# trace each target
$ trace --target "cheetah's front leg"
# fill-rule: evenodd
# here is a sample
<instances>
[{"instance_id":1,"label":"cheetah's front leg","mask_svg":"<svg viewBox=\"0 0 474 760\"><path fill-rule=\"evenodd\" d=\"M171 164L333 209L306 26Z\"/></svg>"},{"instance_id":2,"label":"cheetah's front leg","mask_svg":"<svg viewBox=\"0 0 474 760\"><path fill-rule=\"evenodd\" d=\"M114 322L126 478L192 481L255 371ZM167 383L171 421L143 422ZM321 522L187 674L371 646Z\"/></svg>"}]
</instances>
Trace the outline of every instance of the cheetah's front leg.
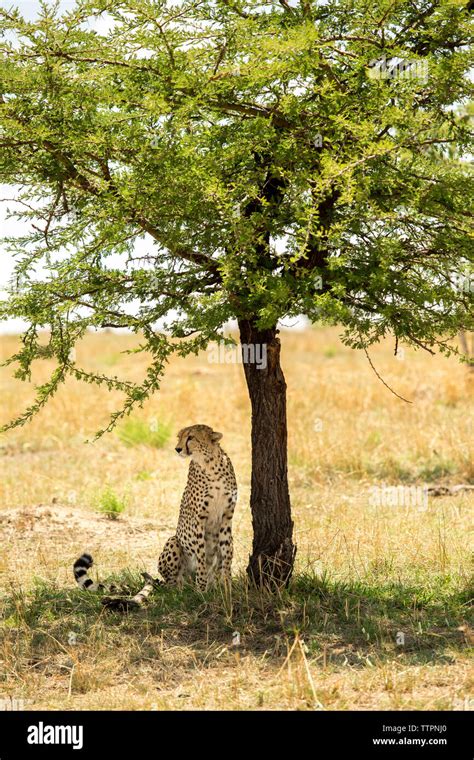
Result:
<instances>
[{"instance_id":1,"label":"cheetah's front leg","mask_svg":"<svg viewBox=\"0 0 474 760\"><path fill-rule=\"evenodd\" d=\"M221 580L226 583L230 583L231 577L231 568L233 556L233 539L231 530L231 526L233 514L233 508L232 511L224 513L219 533L218 543L219 559L218 569Z\"/></svg>"},{"instance_id":2,"label":"cheetah's front leg","mask_svg":"<svg viewBox=\"0 0 474 760\"><path fill-rule=\"evenodd\" d=\"M200 514L196 534L195 552L196 562L196 569L195 580L197 588L201 591L205 591L207 589L209 581L209 569L206 556L206 542L205 538L206 532L207 512Z\"/></svg>"}]
</instances>

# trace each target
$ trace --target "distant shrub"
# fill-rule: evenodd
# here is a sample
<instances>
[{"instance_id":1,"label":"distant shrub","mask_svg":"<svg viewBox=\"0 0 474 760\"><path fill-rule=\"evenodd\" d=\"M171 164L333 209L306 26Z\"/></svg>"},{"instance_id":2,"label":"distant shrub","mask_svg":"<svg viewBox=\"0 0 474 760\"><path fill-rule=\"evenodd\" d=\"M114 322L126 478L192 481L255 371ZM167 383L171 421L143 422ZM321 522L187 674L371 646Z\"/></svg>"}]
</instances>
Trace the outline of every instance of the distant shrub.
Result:
<instances>
[{"instance_id":1,"label":"distant shrub","mask_svg":"<svg viewBox=\"0 0 474 760\"><path fill-rule=\"evenodd\" d=\"M447 460L443 460L437 462L429 461L420 468L419 473L420 478L429 482L435 481L441 478L454 474L457 468L454 462Z\"/></svg>"},{"instance_id":2,"label":"distant shrub","mask_svg":"<svg viewBox=\"0 0 474 760\"><path fill-rule=\"evenodd\" d=\"M153 419L148 422L137 418L129 418L118 428L117 433L121 441L127 446L145 445L155 448L162 448L169 439L171 435L171 425L167 422L161 422Z\"/></svg>"},{"instance_id":3,"label":"distant shrub","mask_svg":"<svg viewBox=\"0 0 474 760\"><path fill-rule=\"evenodd\" d=\"M148 471L144 470L138 472L135 477L135 480L140 481L146 481L152 479L152 475L153 474Z\"/></svg>"},{"instance_id":4,"label":"distant shrub","mask_svg":"<svg viewBox=\"0 0 474 760\"><path fill-rule=\"evenodd\" d=\"M106 487L100 494L98 498L98 510L112 520L116 520L126 507L126 503L125 498L117 495L111 487Z\"/></svg>"}]
</instances>

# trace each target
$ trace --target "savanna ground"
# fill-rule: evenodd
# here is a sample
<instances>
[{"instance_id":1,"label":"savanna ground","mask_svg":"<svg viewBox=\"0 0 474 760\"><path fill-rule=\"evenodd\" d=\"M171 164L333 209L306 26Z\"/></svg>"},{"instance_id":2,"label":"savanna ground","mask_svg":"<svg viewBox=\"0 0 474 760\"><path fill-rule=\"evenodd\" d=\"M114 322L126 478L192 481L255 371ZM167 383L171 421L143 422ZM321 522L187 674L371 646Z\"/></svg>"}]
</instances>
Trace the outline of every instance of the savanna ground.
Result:
<instances>
[{"instance_id":1,"label":"savanna ground","mask_svg":"<svg viewBox=\"0 0 474 760\"><path fill-rule=\"evenodd\" d=\"M120 395L70 381L35 421L0 438L0 582L1 604L0 653L0 698L24 699L27 709L465 709L472 707L469 650L473 634L470 625L469 536L474 498L472 491L411 506L375 502L373 486L474 483L472 405L474 374L456 361L408 350L401 359L394 358L392 342L372 349L371 356L382 377L413 404L398 401L376 378L363 353L344 348L332 328L282 333L282 357L289 388L289 468L298 555L292 587L275 595L247 588L244 571L251 543L249 404L241 365L209 363L207 354L171 362L160 391L127 427L90 444L86 443L120 404ZM222 445L233 460L240 490L233 528L235 544L234 581L231 595L220 589L202 595L191 588L159 590L146 610L125 615L105 611L98 596L75 589L71 569L74 559L85 549L93 554L100 579L112 577L131 590L139 587L141 569L155 574L157 554L166 538L173 533L188 465L174 454L174 435L183 425L207 423L224 434ZM121 353L139 343L134 335L90 334L77 349L77 362L87 369L140 379L145 367L145 356ZM6 421L30 403L34 388L14 380L8 367L0 370L1 422ZM1 360L12 354L18 338L1 337ZM53 365L45 359L33 380L44 380Z\"/></svg>"}]
</instances>

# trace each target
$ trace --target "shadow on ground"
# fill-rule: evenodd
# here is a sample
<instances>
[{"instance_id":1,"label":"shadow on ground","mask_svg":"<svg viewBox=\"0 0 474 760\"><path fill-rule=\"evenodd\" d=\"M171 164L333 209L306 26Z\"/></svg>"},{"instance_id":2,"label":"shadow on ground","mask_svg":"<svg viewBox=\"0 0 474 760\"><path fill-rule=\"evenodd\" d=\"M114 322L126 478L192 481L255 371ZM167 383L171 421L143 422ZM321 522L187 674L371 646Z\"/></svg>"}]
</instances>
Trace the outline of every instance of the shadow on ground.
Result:
<instances>
[{"instance_id":1,"label":"shadow on ground","mask_svg":"<svg viewBox=\"0 0 474 760\"><path fill-rule=\"evenodd\" d=\"M66 650L77 642L86 647L98 642L107 648L133 646L135 651L145 639L149 642L160 636L163 645L187 647L199 653L217 644L246 653L266 656L279 664L297 635L303 641L308 658L322 658L325 664L363 666L370 664L367 658L376 657L379 662L396 656L403 657L408 664L446 663L472 642L468 620L472 605L472 587L456 585L451 578L441 576L419 586L388 583L341 582L308 574L295 576L290 588L272 593L251 588L244 577L235 578L231 592L221 587L203 595L190 586L179 589L165 588L157 589L147 606L137 611L122 613L107 611L101 603L102 594L64 588L38 581L28 592L17 588L3 598L0 635L4 643L14 646L18 655L34 660L57 648ZM126 594L133 594L140 586L140 576L126 572L109 579Z\"/></svg>"}]
</instances>

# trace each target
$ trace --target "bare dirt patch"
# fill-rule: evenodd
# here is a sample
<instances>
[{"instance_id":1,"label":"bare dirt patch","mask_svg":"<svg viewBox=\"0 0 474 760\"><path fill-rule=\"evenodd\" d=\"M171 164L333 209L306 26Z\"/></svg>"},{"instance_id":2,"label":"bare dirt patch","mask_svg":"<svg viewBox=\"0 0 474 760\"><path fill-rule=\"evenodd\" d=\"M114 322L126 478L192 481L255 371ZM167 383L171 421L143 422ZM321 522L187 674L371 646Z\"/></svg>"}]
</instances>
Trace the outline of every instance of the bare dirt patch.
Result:
<instances>
[{"instance_id":1,"label":"bare dirt patch","mask_svg":"<svg viewBox=\"0 0 474 760\"><path fill-rule=\"evenodd\" d=\"M9 560L0 564L0 577L18 580L18 573L23 583L28 581L22 570L31 573L31 553L38 556L37 572L51 578L48 568L50 558L60 559L62 565L66 564L72 584L72 561L84 551L89 551L97 562L99 571L119 570L123 568L110 565L106 558L110 550L124 562L135 567L145 566L151 570L150 562L156 563L160 548L173 529L170 524L153 522L145 518L125 516L112 520L102 515L61 505L41 505L10 509L0 511L0 541Z\"/></svg>"}]
</instances>

